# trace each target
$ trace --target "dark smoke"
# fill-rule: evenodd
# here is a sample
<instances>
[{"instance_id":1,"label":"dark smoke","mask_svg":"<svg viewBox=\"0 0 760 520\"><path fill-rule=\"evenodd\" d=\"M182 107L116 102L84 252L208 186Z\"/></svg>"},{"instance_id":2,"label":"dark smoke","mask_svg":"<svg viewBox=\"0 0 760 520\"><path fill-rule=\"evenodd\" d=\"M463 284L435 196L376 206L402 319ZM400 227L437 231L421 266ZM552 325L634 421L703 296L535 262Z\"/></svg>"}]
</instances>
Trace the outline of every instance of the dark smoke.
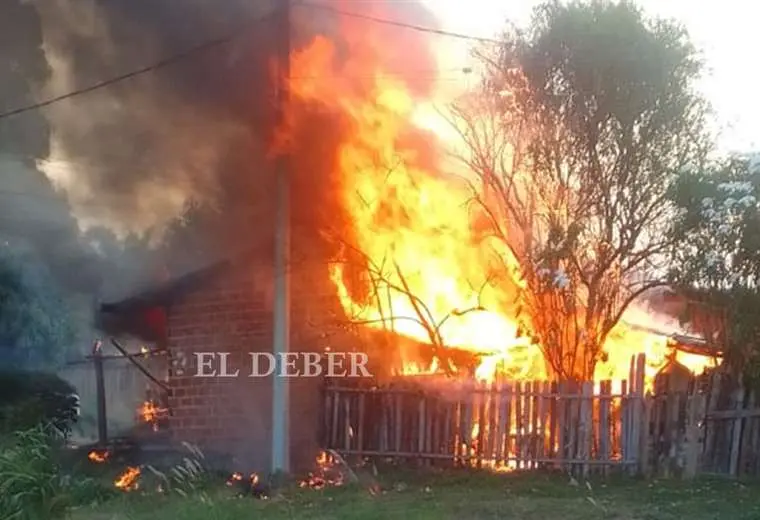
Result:
<instances>
[{"instance_id":1,"label":"dark smoke","mask_svg":"<svg viewBox=\"0 0 760 520\"><path fill-rule=\"evenodd\" d=\"M12 176L3 175L1 187L31 194L0 205L2 219L0 232L33 239L51 265L79 290L108 297L123 296L145 283L154 283L159 264L168 263L183 271L249 243L267 248L271 243L272 177L266 153L275 115L269 65L279 45L278 24L271 18L253 24L233 42L210 49L156 71L0 123L0 152L12 153ZM0 64L11 71L20 62L22 73L0 75L0 109L7 109L64 92L79 89L141 67L239 29L242 22L270 13L277 0L4 0L0 9L3 39L15 42L0 51L13 59ZM295 207L329 209L334 144L328 136L319 144L330 115L317 114L313 131L301 137L315 144L304 147L313 156L297 160ZM415 80L414 87L426 91L430 78L418 73L431 66L410 60L410 56L425 56L425 35L396 27L381 28L358 20L349 23L364 23L387 38L384 68ZM430 26L435 25L431 14L412 2L328 2L323 3L345 10ZM316 32L338 39L341 23L336 16L315 9L295 8L296 33L294 48L307 43ZM159 259L139 252L166 235L173 241L170 253ZM314 212L303 208L300 220L314 224ZM184 213L190 219L181 227L175 219ZM88 228L83 235L77 225Z\"/></svg>"}]
</instances>

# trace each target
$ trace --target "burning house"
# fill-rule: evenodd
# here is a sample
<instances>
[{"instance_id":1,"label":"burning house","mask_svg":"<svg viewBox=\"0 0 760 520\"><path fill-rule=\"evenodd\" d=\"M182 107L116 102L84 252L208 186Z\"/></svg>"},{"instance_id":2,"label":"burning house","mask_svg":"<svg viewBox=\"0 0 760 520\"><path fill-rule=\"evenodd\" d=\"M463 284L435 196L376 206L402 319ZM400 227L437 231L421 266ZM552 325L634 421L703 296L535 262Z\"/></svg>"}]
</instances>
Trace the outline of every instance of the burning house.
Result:
<instances>
[{"instance_id":1,"label":"burning house","mask_svg":"<svg viewBox=\"0 0 760 520\"><path fill-rule=\"evenodd\" d=\"M293 97L281 135L290 148L294 198L290 343L292 352L322 352L326 349L376 348L381 354L371 358L399 377L433 374L491 381L498 375L519 382L547 381L551 376L541 347L529 339L520 320L518 264L502 244L488 243L473 223L467 202L472 194L465 185L441 173L442 153L434 146L436 121L421 109L433 86L408 82L383 72L393 64L408 62L407 47L398 43L399 35L353 28L340 34L351 54L327 37L317 37L293 53L290 92ZM165 349L171 361L167 374L170 435L175 439L197 444L206 451L230 458L230 466L243 470L270 468L272 425L272 378L198 377L197 353L228 352L230 366L245 367L250 352L273 352L274 241L270 235L257 250L216 262L141 295L102 307L115 328L150 339ZM604 340L604 354L595 367L594 382L627 379L632 357L645 353L647 365L639 372L649 391L657 374L676 361L692 374L711 364L703 349L676 348L678 343L658 326L656 313L629 312ZM293 470L310 465L318 451L322 380L316 378L290 379L290 456ZM345 333L340 324L362 329L364 344L350 344L357 339ZM644 314L638 325L631 324L635 313Z\"/></svg>"},{"instance_id":2,"label":"burning house","mask_svg":"<svg viewBox=\"0 0 760 520\"><path fill-rule=\"evenodd\" d=\"M231 260L223 260L165 284L152 291L115 303L105 304L101 307L103 328L142 337L166 352L170 361L165 379L169 390L167 427L172 440L198 445L209 458L218 457L227 468L262 471L270 467L272 424L272 377L250 377L251 353L272 352L273 341L272 284L271 264L265 264L260 254L242 254ZM318 450L319 398L322 380L316 378L290 378L289 418L291 428L289 453L294 468L306 468L314 461ZM328 315L329 299L317 297L319 277L296 269L293 275L294 286L304 288L292 304L290 344L292 352L323 352L328 345L325 336L326 325L320 326L318 314ZM228 353L227 365L230 371L239 370L238 377L198 377L199 371L197 353Z\"/></svg>"}]
</instances>

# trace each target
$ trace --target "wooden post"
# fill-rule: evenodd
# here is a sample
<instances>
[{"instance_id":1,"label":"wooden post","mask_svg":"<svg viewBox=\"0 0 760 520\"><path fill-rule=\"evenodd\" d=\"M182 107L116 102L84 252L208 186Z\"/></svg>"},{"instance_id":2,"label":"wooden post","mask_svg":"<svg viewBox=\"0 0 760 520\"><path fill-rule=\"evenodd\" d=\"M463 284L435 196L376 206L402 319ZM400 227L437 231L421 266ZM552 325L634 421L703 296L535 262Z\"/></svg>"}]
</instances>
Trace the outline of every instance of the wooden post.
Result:
<instances>
[{"instance_id":1,"label":"wooden post","mask_svg":"<svg viewBox=\"0 0 760 520\"><path fill-rule=\"evenodd\" d=\"M742 436L741 446L741 457L740 457L738 470L740 473L748 471L750 463L750 458L753 453L755 445L752 442L756 425L756 420L752 417L747 417L745 420ZM750 411L755 409L755 394L754 390L749 391L747 406L745 409Z\"/></svg>"},{"instance_id":2,"label":"wooden post","mask_svg":"<svg viewBox=\"0 0 760 520\"><path fill-rule=\"evenodd\" d=\"M609 463L611 459L611 448L612 444L610 436L611 432L610 425L610 407L611 401L610 397L611 391L611 381L607 380L601 382L600 387L599 410L598 436L599 442L599 458L605 462ZM609 472L609 464L605 464L602 469L604 475L607 476Z\"/></svg>"},{"instance_id":3,"label":"wooden post","mask_svg":"<svg viewBox=\"0 0 760 520\"><path fill-rule=\"evenodd\" d=\"M733 422L731 442L730 448L729 475L734 476L738 476L738 466L741 442L743 422L741 415L741 411L743 408L745 391L740 377L738 386L734 392L733 401L734 399L734 409L736 412L736 417Z\"/></svg>"},{"instance_id":4,"label":"wooden post","mask_svg":"<svg viewBox=\"0 0 760 520\"><path fill-rule=\"evenodd\" d=\"M101 448L105 448L108 441L107 424L106 395L104 372L104 367L102 355L102 343L99 339L93 346L92 357L94 365L96 381L97 415L98 437L98 443Z\"/></svg>"},{"instance_id":5,"label":"wooden post","mask_svg":"<svg viewBox=\"0 0 760 520\"><path fill-rule=\"evenodd\" d=\"M359 451L365 450L364 442L365 416L365 393L361 393L359 396L359 407L357 425L357 430L354 434L357 436L357 440L356 444Z\"/></svg>"},{"instance_id":6,"label":"wooden post","mask_svg":"<svg viewBox=\"0 0 760 520\"><path fill-rule=\"evenodd\" d=\"M587 478L589 471L589 466L587 463L591 456L591 445L593 437L593 382L584 382L581 387L581 399L579 409L578 454L578 459L585 461L581 469L583 478Z\"/></svg>"},{"instance_id":7,"label":"wooden post","mask_svg":"<svg viewBox=\"0 0 760 520\"><path fill-rule=\"evenodd\" d=\"M685 438L686 448L684 469L682 474L683 478L690 479L696 477L699 467L699 457L701 453L702 444L700 422L704 419L705 405L705 400L703 395L695 392L687 399L686 419L687 421Z\"/></svg>"},{"instance_id":8,"label":"wooden post","mask_svg":"<svg viewBox=\"0 0 760 520\"><path fill-rule=\"evenodd\" d=\"M652 445L653 439L650 427L652 414L653 396L649 393L644 397L641 422L641 429L639 455L639 473L646 478L650 475L650 461L651 453L650 449Z\"/></svg>"},{"instance_id":9,"label":"wooden post","mask_svg":"<svg viewBox=\"0 0 760 520\"><path fill-rule=\"evenodd\" d=\"M645 374L646 362L644 353L635 357L634 376L631 383L634 388L634 398L631 417L631 437L630 441L631 457L631 461L636 463L629 468L629 473L634 474L638 472L637 466L640 462L641 453L640 453L642 429L642 412L644 396ZM634 359L632 359L632 364L634 363Z\"/></svg>"}]
</instances>

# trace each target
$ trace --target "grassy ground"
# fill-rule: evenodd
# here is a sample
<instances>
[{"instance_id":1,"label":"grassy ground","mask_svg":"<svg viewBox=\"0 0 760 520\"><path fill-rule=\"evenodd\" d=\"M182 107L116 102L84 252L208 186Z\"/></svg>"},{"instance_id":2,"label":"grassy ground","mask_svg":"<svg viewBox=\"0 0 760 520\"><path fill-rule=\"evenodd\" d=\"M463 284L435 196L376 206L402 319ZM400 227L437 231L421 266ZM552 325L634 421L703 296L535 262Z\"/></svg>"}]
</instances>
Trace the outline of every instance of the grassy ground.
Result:
<instances>
[{"instance_id":1,"label":"grassy ground","mask_svg":"<svg viewBox=\"0 0 760 520\"><path fill-rule=\"evenodd\" d=\"M699 480L694 482L618 480L605 483L576 484L566 477L530 474L476 474L465 472L430 474L392 472L379 476L384 491L374 496L359 485L321 490L297 489L285 491L267 500L233 497L229 490L215 492L206 497L171 498L132 493L97 507L73 511L72 520L215 520L259 518L276 520L283 519L357 519L361 520L406 518L419 520L472 519L542 519L582 520L596 519L655 520L760 519L760 483L743 483L721 480Z\"/></svg>"}]
</instances>

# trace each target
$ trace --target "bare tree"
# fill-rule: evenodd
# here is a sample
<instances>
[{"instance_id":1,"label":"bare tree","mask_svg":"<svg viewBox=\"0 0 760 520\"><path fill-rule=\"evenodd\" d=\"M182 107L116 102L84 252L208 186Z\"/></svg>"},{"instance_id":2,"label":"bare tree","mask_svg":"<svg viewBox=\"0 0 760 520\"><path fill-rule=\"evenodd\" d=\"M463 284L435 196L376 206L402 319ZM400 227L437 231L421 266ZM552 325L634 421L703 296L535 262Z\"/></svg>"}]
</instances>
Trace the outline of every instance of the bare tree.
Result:
<instances>
[{"instance_id":1,"label":"bare tree","mask_svg":"<svg viewBox=\"0 0 760 520\"><path fill-rule=\"evenodd\" d=\"M444 331L449 320L474 312L481 312L486 310L480 303L464 309L453 309L442 315L437 314L421 296L415 293L400 265L393 258L372 259L367 254L345 240L339 240L344 253L339 263L334 266L333 275L340 280L338 284L347 289L353 286L354 290L365 293L358 297L352 294L353 309L345 309L350 326L367 326L386 331L392 334L397 331L399 322L410 322L423 331L426 337L421 341L430 345L426 357L437 360L440 368L445 374L452 375L463 368L471 369L477 354L465 354L457 348L462 346L447 344ZM407 302L412 310L411 315L401 315L396 307L399 302ZM347 271L353 272L354 276L347 275ZM482 285L478 294L482 291L486 284ZM353 278L353 283L345 283ZM380 342L381 349L386 347Z\"/></svg>"},{"instance_id":2,"label":"bare tree","mask_svg":"<svg viewBox=\"0 0 760 520\"><path fill-rule=\"evenodd\" d=\"M645 19L639 10L624 2L561 5L552 2L537 8L530 31L507 34L500 46L480 53L487 72L483 88L457 105L452 121L467 145L463 158L470 176L476 223L484 230L483 239L507 246L501 256L521 282L522 321L539 344L556 378L592 378L596 363L603 358L603 344L633 299L662 281L656 265L672 242L667 230L673 211L666 195L678 171L700 163L705 151L704 104L691 88L701 68L685 32L673 24Z\"/></svg>"}]
</instances>

